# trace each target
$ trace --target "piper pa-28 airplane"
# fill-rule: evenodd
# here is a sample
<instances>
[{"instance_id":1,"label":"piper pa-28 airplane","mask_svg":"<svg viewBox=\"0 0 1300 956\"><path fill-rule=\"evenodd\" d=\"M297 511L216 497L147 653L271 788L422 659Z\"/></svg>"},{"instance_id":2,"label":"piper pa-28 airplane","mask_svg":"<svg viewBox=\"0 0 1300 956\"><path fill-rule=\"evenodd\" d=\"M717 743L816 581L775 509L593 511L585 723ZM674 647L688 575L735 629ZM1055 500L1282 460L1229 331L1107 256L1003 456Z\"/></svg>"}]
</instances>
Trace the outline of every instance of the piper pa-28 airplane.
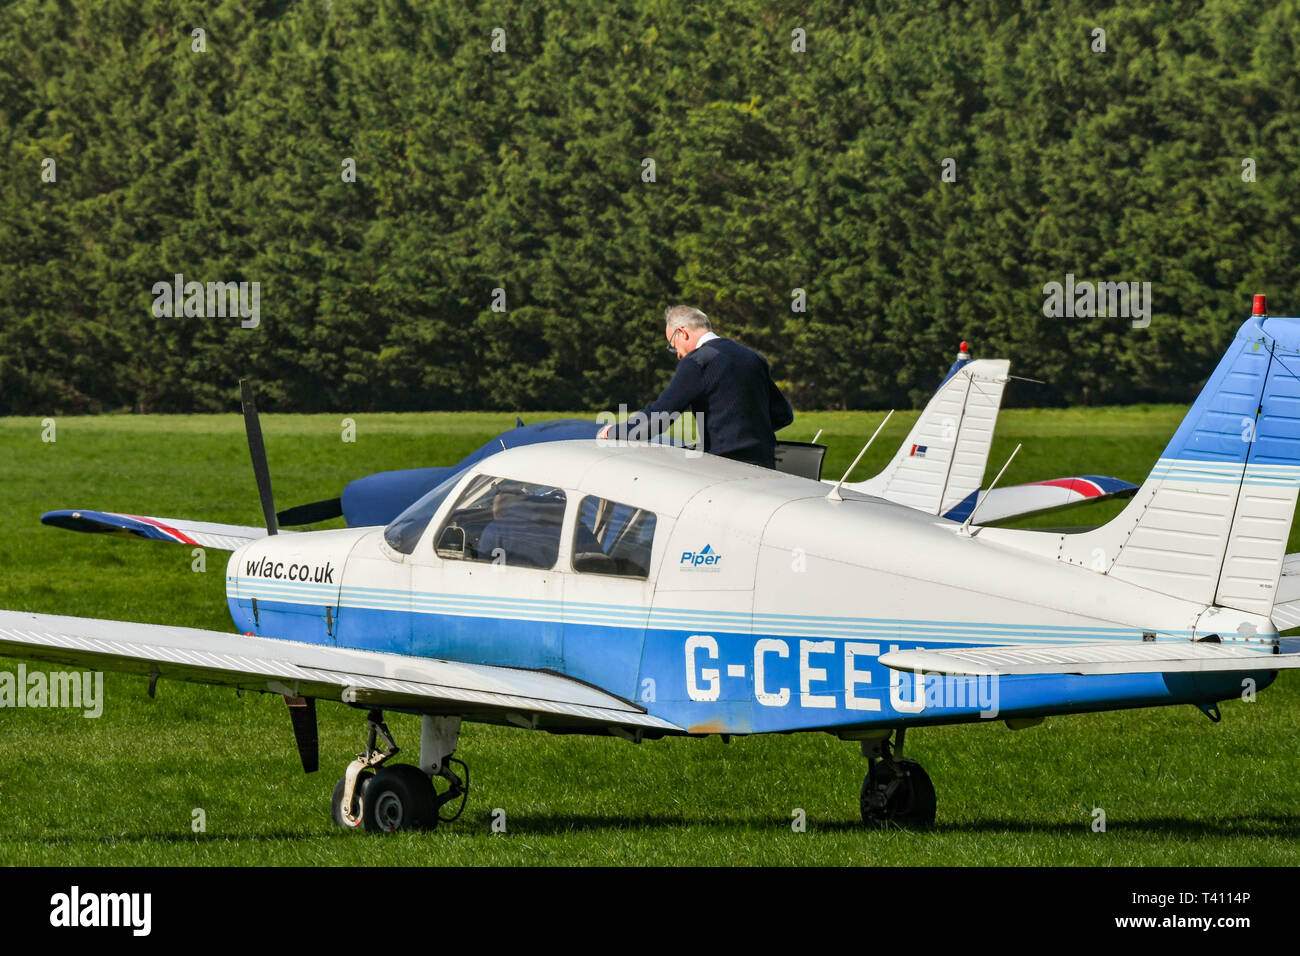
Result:
<instances>
[{"instance_id":1,"label":"piper pa-28 airplane","mask_svg":"<svg viewBox=\"0 0 1300 956\"><path fill-rule=\"evenodd\" d=\"M1122 513L1102 527L1079 534L1001 529L956 521L857 491L664 445L577 440L509 448L485 457L426 493L386 526L267 536L238 546L227 565L227 602L239 633L0 611L0 653L285 695L304 769L316 770L315 701L337 700L368 711L369 744L334 788L333 817L342 826L384 831L430 826L468 790L454 755L462 720L628 739L814 731L860 742L869 766L858 801L864 821L924 825L935 819L935 789L919 764L902 756L908 728L997 718L1020 728L1057 714L1189 703L1218 720L1217 703L1241 695L1244 680L1261 689L1300 661L1271 621L1300 479L1300 318L1265 318L1261 298L1243 326L1155 467ZM384 709L422 716L419 765L388 763L397 748L383 720ZM274 511L255 414L247 417L264 510L273 531Z\"/></svg>"}]
</instances>

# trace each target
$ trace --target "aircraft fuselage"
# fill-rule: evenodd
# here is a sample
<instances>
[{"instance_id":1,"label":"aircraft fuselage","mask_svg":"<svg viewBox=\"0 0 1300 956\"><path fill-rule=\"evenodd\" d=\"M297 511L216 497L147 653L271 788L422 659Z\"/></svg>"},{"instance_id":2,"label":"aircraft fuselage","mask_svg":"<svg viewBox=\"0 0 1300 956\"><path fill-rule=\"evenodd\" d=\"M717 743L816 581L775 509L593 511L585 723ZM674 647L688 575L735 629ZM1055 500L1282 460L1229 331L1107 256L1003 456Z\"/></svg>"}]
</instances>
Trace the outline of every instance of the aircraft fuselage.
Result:
<instances>
[{"instance_id":1,"label":"aircraft fuselage","mask_svg":"<svg viewBox=\"0 0 1300 956\"><path fill-rule=\"evenodd\" d=\"M395 552L378 527L267 538L233 553L228 570L229 606L239 630L269 637L466 662L554 671L591 683L695 733L747 733L821 729L845 731L1219 700L1240 695L1243 675L1144 674L1117 676L924 677L888 669L877 658L892 650L970 646L1186 639L1207 633L1206 607L960 532L956 524L863 495L830 502L818 483L719 460L693 475L673 449L624 449L602 456L593 442L573 442L570 456L587 465L534 474L540 455L522 448L483 461L483 474L547 482L566 491L566 510L555 565L548 570L437 556L432 543L457 494L450 495L410 554ZM648 576L641 578L575 571L572 554L579 502L592 494L655 511L656 526ZM1268 620L1240 613L1263 636L1272 630ZM1235 619L1214 619L1215 633L1234 634ZM1272 672L1251 673L1256 688L1268 685Z\"/></svg>"}]
</instances>

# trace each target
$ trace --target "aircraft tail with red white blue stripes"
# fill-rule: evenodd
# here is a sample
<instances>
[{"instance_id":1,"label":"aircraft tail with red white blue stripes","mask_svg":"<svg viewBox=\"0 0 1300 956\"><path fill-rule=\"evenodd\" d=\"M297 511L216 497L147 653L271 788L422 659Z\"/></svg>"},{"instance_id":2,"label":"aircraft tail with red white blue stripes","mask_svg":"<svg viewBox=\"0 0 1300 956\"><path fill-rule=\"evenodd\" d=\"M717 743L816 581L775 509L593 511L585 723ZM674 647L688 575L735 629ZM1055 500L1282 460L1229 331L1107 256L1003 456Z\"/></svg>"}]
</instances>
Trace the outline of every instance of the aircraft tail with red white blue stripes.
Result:
<instances>
[{"instance_id":1,"label":"aircraft tail with red white blue stripes","mask_svg":"<svg viewBox=\"0 0 1300 956\"><path fill-rule=\"evenodd\" d=\"M889 464L874 478L844 486L955 521L964 521L977 507L980 523L985 524L1136 493L1137 485L1113 477L1093 475L1070 476L981 491L1005 387L1010 377L1008 360L972 360L967 343L962 341L957 359Z\"/></svg>"}]
</instances>

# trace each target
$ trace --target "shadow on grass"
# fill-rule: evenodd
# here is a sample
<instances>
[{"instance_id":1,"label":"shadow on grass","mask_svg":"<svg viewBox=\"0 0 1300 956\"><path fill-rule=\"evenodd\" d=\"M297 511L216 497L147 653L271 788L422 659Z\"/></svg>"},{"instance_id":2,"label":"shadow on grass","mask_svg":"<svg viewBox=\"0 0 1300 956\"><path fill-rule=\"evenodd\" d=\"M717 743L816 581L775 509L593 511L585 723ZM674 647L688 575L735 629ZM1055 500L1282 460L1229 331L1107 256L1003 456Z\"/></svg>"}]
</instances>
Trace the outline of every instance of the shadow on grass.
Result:
<instances>
[{"instance_id":1,"label":"shadow on grass","mask_svg":"<svg viewBox=\"0 0 1300 956\"><path fill-rule=\"evenodd\" d=\"M1138 834L1155 837L1212 838L1300 838L1300 816L1273 814L1256 814L1227 817L1211 821L1168 816L1108 820L1106 834ZM1041 822L991 818L962 821L945 821L941 818L932 826L911 831L895 826L879 828L882 832L903 833L995 835L1000 834L1066 836L1093 836L1090 819L1078 819L1068 822ZM810 822L809 829L834 832L860 831L865 829L861 821Z\"/></svg>"},{"instance_id":2,"label":"shadow on grass","mask_svg":"<svg viewBox=\"0 0 1300 956\"><path fill-rule=\"evenodd\" d=\"M646 832L692 829L736 829L754 833L790 831L789 818L710 818L688 819L680 815L518 815L509 817L508 836L557 836L585 832ZM1210 821L1164 816L1108 821L1107 835L1193 838L1300 838L1300 816L1276 814L1241 815ZM939 821L931 827L908 830L898 826L868 827L858 820L808 820L808 833L885 833L921 836L970 835L1093 836L1089 821L1040 822L990 818L955 822ZM106 842L211 845L246 842L257 843L313 841L323 839L366 838L361 834L334 829L314 832L286 831L196 834L172 833L135 833L71 837L67 835L23 836L23 842L48 845L81 845ZM459 836L490 835L491 819L486 817L440 825L438 833Z\"/></svg>"},{"instance_id":3,"label":"shadow on grass","mask_svg":"<svg viewBox=\"0 0 1300 956\"><path fill-rule=\"evenodd\" d=\"M513 835L545 836L587 831L623 831L701 828L727 828L751 831L790 831L789 817L766 819L753 817L688 819L680 815L644 815L624 817L613 815L517 815L510 816L508 832ZM1109 821L1108 833L1139 834L1157 837L1259 838L1300 838L1300 815L1265 814L1242 815L1210 821L1164 816ZM1066 822L1037 822L995 818L950 822L940 820L931 827L910 831L897 826L870 829L857 819L827 821L808 818L808 832L834 833L881 832L928 834L1013 834L1058 836L1091 835L1090 821L1083 819ZM464 829L474 832L488 829L490 820L473 821ZM464 824L445 825L452 829Z\"/></svg>"},{"instance_id":4,"label":"shadow on grass","mask_svg":"<svg viewBox=\"0 0 1300 956\"><path fill-rule=\"evenodd\" d=\"M83 836L70 836L66 834L35 835L27 833L20 837L4 838L5 843L37 844L51 847L60 845L75 846L101 845L106 852L112 852L112 844L152 843L172 845L191 844L197 847L244 842L298 842L349 836L341 829L337 831L307 832L303 831L286 831L191 834L160 832L112 833L88 833Z\"/></svg>"}]
</instances>

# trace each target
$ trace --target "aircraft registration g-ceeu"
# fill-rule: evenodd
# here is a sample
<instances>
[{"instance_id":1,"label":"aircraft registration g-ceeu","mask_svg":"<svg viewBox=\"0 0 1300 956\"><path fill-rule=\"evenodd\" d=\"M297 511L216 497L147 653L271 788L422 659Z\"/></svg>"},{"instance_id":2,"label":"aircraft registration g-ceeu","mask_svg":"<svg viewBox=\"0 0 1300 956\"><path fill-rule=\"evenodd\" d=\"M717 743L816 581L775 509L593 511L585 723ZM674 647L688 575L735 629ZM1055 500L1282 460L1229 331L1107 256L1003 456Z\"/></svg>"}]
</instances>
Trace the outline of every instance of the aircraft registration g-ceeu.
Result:
<instances>
[{"instance_id":1,"label":"aircraft registration g-ceeu","mask_svg":"<svg viewBox=\"0 0 1300 956\"><path fill-rule=\"evenodd\" d=\"M505 448L457 469L385 526L277 534L255 413L249 431L271 533L254 538L195 521L168 528L196 542L225 540L233 549L226 572L228 605L238 633L0 611L0 651L12 655L284 694L305 769L316 770L315 701L340 701L368 712L369 744L335 786L332 811L340 826L386 831L434 825L466 798L463 765L453 757L462 720L641 740L666 736L823 732L861 743L869 764L859 801L864 821L923 825L935 819L935 790L922 767L901 755L909 727L998 719L1022 728L1051 715L1189 703L1218 719L1217 703L1241 695L1244 680L1261 690L1300 659L1274 625L1297 611L1285 548L1300 484L1300 318L1265 318L1260 299L1164 452L1123 512L1103 526L1079 533L1011 530L955 519L856 490L663 445L572 440ZM397 763L383 710L422 715L419 765ZM952 473L955 436L927 438L920 476Z\"/></svg>"}]
</instances>

